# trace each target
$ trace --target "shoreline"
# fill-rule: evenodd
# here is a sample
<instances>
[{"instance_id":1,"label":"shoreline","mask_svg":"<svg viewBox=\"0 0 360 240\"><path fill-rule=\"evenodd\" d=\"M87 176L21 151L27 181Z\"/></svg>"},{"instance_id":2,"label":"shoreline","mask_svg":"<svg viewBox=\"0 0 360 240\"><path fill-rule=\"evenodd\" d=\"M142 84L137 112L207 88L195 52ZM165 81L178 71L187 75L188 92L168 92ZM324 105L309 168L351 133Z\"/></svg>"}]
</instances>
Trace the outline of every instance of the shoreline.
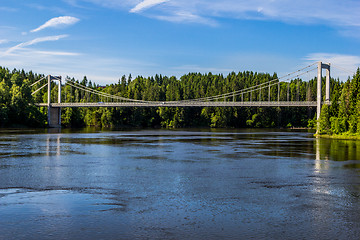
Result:
<instances>
[{"instance_id":1,"label":"shoreline","mask_svg":"<svg viewBox=\"0 0 360 240\"><path fill-rule=\"evenodd\" d=\"M315 134L313 135L317 138L336 139L343 140L360 140L360 135L337 135L339 134L335 135L321 134Z\"/></svg>"}]
</instances>

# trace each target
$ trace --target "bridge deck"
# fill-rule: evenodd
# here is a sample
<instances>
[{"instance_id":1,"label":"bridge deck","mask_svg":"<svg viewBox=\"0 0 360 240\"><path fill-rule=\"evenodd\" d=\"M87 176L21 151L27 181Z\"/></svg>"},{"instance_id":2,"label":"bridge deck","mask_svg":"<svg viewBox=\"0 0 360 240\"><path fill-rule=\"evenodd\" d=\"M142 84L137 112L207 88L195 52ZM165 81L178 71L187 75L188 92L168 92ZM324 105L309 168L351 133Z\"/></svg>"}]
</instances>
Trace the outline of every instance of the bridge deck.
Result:
<instances>
[{"instance_id":1,"label":"bridge deck","mask_svg":"<svg viewBox=\"0 0 360 240\"><path fill-rule=\"evenodd\" d=\"M264 101L242 102L213 102L191 101L170 101L166 102L105 102L83 103L51 103L51 107L316 107L318 102L314 101ZM49 105L46 103L38 103L34 105L42 107L46 107Z\"/></svg>"}]
</instances>

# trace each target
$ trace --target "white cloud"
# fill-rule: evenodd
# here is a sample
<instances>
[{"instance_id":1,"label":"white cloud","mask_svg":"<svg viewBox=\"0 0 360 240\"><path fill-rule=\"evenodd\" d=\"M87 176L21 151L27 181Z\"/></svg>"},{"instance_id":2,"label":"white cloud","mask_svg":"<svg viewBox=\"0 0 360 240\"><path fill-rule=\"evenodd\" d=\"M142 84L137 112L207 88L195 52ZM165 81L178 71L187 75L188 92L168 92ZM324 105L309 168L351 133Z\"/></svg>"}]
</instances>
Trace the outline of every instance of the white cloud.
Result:
<instances>
[{"instance_id":1,"label":"white cloud","mask_svg":"<svg viewBox=\"0 0 360 240\"><path fill-rule=\"evenodd\" d=\"M360 26L360 16L358 12L360 9L360 3L356 0L345 0L341 1L333 0L319 0L315 1L309 0L297 0L293 1L281 0L274 1L264 0L245 1L241 0L237 1L233 0L210 0L206 1L200 0L194 0L193 7L195 9L200 13L205 15L231 18L250 19L278 20L286 22L307 23L321 23L344 26ZM187 7L183 1L175 0L181 8ZM185 0L186 2L191 0Z\"/></svg>"},{"instance_id":2,"label":"white cloud","mask_svg":"<svg viewBox=\"0 0 360 240\"><path fill-rule=\"evenodd\" d=\"M3 44L8 42L8 40L6 39L0 39L0 44Z\"/></svg>"},{"instance_id":3,"label":"white cloud","mask_svg":"<svg viewBox=\"0 0 360 240\"><path fill-rule=\"evenodd\" d=\"M2 56L7 55L17 50L24 48L24 47L33 45L41 42L52 41L56 41L63 38L67 37L69 35L59 35L55 36L51 36L36 38L32 40L25 42L19 44L6 50L3 54Z\"/></svg>"},{"instance_id":4,"label":"white cloud","mask_svg":"<svg viewBox=\"0 0 360 240\"><path fill-rule=\"evenodd\" d=\"M81 2L89 2L103 7L110 8L115 9L113 8L120 9L128 9L134 6L134 1L135 0L120 0L122 1L116 0L62 0L64 1L70 5L74 7L82 8L86 7L81 5ZM136 2L141 2L141 0L137 0Z\"/></svg>"},{"instance_id":5,"label":"white cloud","mask_svg":"<svg viewBox=\"0 0 360 240\"><path fill-rule=\"evenodd\" d=\"M360 56L348 55L343 54L327 53L312 53L303 58L307 61L311 62L320 61L331 64L331 75L334 77L338 77L342 80L347 80L348 76L352 76L356 71L359 66L360 68Z\"/></svg>"},{"instance_id":6,"label":"white cloud","mask_svg":"<svg viewBox=\"0 0 360 240\"><path fill-rule=\"evenodd\" d=\"M173 67L175 73L176 71L180 72L178 75L179 77L184 74L191 72L199 72L206 73L211 72L215 74L220 73L228 73L232 71L233 71L233 69L227 68L208 67L202 67L198 65L183 65L181 66Z\"/></svg>"},{"instance_id":7,"label":"white cloud","mask_svg":"<svg viewBox=\"0 0 360 240\"><path fill-rule=\"evenodd\" d=\"M271 20L295 23L310 24L322 24L345 27L346 26L360 27L360 5L359 0L319 0L315 1L311 0L295 0L291 1L285 0L195 0L147 0L139 1L125 0L121 1L115 0L67 0L73 2L80 2L82 1L89 2L109 8L128 9L132 12L138 13L147 8L166 2L161 9L156 9L158 16L169 16L173 15L173 17L158 17L163 20L171 21L175 18L180 21L182 19L177 16L177 13L182 12L190 13L199 17L200 23L204 23L201 19L219 18ZM187 22L187 18L183 18L183 22ZM155 17L149 14L148 17ZM134 2L138 4L134 6Z\"/></svg>"},{"instance_id":8,"label":"white cloud","mask_svg":"<svg viewBox=\"0 0 360 240\"><path fill-rule=\"evenodd\" d=\"M176 12L171 15L161 16L154 16L154 18L167 21L179 23L179 22L192 23L198 23L211 26L217 26L218 24L217 22L209 18L205 18L197 15L195 15L189 12Z\"/></svg>"},{"instance_id":9,"label":"white cloud","mask_svg":"<svg viewBox=\"0 0 360 240\"><path fill-rule=\"evenodd\" d=\"M47 56L78 56L83 54L71 52L59 51L40 51L34 50L33 53L36 54Z\"/></svg>"},{"instance_id":10,"label":"white cloud","mask_svg":"<svg viewBox=\"0 0 360 240\"><path fill-rule=\"evenodd\" d=\"M42 30L46 28L53 27L57 27L66 25L70 25L74 24L79 21L79 19L74 17L68 16L63 16L59 17L53 18L49 20L44 24L35 29L34 29L29 32L37 32Z\"/></svg>"},{"instance_id":11,"label":"white cloud","mask_svg":"<svg viewBox=\"0 0 360 240\"><path fill-rule=\"evenodd\" d=\"M41 74L61 75L63 79L67 76L74 77L81 80L85 74L88 78L88 79L99 84L107 84L116 82L120 79L122 75L128 75L131 73L134 77L138 75L153 75L157 73L155 69L159 69L159 66L152 62L146 61L142 61L131 59L113 58L90 55L85 53L58 51L49 51L30 48L22 48L7 55L1 56L1 64L10 69L14 68L19 69L23 69L26 71L32 71ZM96 59L96 61L89 61L89 59Z\"/></svg>"},{"instance_id":12,"label":"white cloud","mask_svg":"<svg viewBox=\"0 0 360 240\"><path fill-rule=\"evenodd\" d=\"M134 13L142 11L148 8L150 8L154 6L168 1L169 0L145 0L143 1L138 4L133 8L129 11Z\"/></svg>"},{"instance_id":13,"label":"white cloud","mask_svg":"<svg viewBox=\"0 0 360 240\"><path fill-rule=\"evenodd\" d=\"M0 7L0 11L11 12L16 12L17 10L18 9L7 7Z\"/></svg>"}]
</instances>

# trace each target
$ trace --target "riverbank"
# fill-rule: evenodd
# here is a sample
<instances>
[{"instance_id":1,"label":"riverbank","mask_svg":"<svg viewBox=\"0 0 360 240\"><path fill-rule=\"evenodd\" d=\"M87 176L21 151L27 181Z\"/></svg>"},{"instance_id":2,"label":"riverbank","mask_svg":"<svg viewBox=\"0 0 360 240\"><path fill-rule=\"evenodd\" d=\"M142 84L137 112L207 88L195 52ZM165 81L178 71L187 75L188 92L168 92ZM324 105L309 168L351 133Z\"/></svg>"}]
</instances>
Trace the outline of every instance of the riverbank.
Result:
<instances>
[{"instance_id":1,"label":"riverbank","mask_svg":"<svg viewBox=\"0 0 360 240\"><path fill-rule=\"evenodd\" d=\"M348 134L337 134L333 135L323 134L314 134L315 137L320 138L334 139L345 140L360 140L360 135L351 134L347 133Z\"/></svg>"}]
</instances>

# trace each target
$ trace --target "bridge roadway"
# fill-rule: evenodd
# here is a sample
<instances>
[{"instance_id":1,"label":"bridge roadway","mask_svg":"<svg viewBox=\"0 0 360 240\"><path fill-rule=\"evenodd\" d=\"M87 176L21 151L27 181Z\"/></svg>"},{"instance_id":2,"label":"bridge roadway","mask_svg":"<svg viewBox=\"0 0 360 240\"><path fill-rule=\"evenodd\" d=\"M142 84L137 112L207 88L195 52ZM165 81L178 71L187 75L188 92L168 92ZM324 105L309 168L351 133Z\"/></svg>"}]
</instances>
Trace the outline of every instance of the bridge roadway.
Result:
<instances>
[{"instance_id":1,"label":"bridge roadway","mask_svg":"<svg viewBox=\"0 0 360 240\"><path fill-rule=\"evenodd\" d=\"M164 102L158 101L148 102L144 101L132 102L109 102L77 103L51 103L50 105L52 108L75 107L317 107L317 101L261 101L243 102L221 101L206 102L204 101L192 101L165 101ZM47 103L37 103L36 106L42 107L46 107L49 105Z\"/></svg>"}]
</instances>

